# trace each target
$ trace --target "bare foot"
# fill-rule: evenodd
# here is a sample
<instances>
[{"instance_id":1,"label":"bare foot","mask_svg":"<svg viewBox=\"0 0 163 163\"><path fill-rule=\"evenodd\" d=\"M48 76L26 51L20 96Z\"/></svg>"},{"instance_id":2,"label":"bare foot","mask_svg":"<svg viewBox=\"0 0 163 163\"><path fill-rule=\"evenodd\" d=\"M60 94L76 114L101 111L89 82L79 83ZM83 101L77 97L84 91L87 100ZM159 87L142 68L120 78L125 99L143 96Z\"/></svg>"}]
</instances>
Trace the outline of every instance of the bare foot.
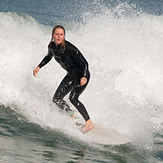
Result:
<instances>
[{"instance_id":1,"label":"bare foot","mask_svg":"<svg viewBox=\"0 0 163 163\"><path fill-rule=\"evenodd\" d=\"M87 120L86 123L84 127L82 129L83 133L85 133L89 131L94 128L94 126L91 120L89 118L88 122Z\"/></svg>"}]
</instances>

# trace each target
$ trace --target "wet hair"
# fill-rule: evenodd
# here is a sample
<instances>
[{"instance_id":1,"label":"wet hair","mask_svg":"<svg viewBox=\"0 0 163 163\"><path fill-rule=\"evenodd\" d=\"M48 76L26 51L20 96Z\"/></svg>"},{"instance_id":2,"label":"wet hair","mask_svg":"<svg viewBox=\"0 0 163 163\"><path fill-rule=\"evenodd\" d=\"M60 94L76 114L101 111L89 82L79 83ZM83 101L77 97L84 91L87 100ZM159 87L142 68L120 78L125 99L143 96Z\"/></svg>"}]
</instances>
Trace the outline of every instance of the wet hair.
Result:
<instances>
[{"instance_id":1,"label":"wet hair","mask_svg":"<svg viewBox=\"0 0 163 163\"><path fill-rule=\"evenodd\" d=\"M53 40L53 35L56 29L61 28L59 29L63 29L64 33L65 36L65 28L61 25L57 25L53 28L52 33L51 43ZM62 47L65 51L65 39L64 39L61 45L61 49Z\"/></svg>"}]
</instances>

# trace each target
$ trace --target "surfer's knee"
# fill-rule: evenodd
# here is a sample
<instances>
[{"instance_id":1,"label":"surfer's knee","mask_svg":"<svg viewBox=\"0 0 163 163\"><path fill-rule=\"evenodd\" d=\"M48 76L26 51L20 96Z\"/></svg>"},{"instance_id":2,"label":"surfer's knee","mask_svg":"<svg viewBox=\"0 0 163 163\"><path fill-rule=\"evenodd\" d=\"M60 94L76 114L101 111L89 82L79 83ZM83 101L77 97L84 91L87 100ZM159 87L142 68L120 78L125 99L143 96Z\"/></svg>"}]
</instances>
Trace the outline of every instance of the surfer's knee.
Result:
<instances>
[{"instance_id":1,"label":"surfer's knee","mask_svg":"<svg viewBox=\"0 0 163 163\"><path fill-rule=\"evenodd\" d=\"M53 102L57 104L59 100L55 95L52 100Z\"/></svg>"},{"instance_id":2,"label":"surfer's knee","mask_svg":"<svg viewBox=\"0 0 163 163\"><path fill-rule=\"evenodd\" d=\"M78 100L74 95L70 95L69 98L70 102L75 106L77 105L78 101Z\"/></svg>"}]
</instances>

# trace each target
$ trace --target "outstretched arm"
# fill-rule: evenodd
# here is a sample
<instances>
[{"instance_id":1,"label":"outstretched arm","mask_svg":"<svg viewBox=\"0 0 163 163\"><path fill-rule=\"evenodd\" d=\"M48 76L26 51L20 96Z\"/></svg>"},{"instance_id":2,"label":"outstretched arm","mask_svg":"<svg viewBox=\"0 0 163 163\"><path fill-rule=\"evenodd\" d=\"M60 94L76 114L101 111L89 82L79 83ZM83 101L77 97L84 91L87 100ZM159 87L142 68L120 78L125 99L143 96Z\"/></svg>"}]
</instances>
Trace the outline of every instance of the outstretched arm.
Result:
<instances>
[{"instance_id":1,"label":"outstretched arm","mask_svg":"<svg viewBox=\"0 0 163 163\"><path fill-rule=\"evenodd\" d=\"M46 55L38 66L41 68L42 67L45 65L51 60L53 55L51 51L49 50L47 55Z\"/></svg>"},{"instance_id":2,"label":"outstretched arm","mask_svg":"<svg viewBox=\"0 0 163 163\"><path fill-rule=\"evenodd\" d=\"M49 50L47 55L45 56L41 62L33 71L33 74L36 78L37 73L39 72L40 68L47 64L52 58L53 55L51 51Z\"/></svg>"}]
</instances>

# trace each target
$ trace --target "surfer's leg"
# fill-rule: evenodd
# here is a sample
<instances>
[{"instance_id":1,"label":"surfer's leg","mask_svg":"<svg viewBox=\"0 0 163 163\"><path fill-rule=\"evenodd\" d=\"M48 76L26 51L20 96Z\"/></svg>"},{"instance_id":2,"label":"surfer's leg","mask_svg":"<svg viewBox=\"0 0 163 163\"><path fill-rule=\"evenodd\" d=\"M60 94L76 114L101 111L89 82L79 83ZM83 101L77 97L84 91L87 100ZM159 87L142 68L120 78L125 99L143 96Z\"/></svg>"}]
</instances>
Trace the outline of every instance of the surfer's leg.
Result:
<instances>
[{"instance_id":1,"label":"surfer's leg","mask_svg":"<svg viewBox=\"0 0 163 163\"><path fill-rule=\"evenodd\" d=\"M90 119L89 115L85 107L82 103L83 102L79 101L79 97L81 94L85 89L88 83L90 78L90 74L88 74L87 81L88 82L84 85L82 87L79 83L79 81L75 81L77 82L75 83L73 88L70 94L69 98L71 102L76 108L82 116L87 123L88 119L89 121Z\"/></svg>"},{"instance_id":2,"label":"surfer's leg","mask_svg":"<svg viewBox=\"0 0 163 163\"><path fill-rule=\"evenodd\" d=\"M88 74L87 81L88 82L84 85L82 86L78 83L80 82L76 82L74 85L73 89L70 94L69 98L71 102L76 108L82 116L84 119L86 123L84 127L83 126L82 130L84 133L89 131L90 130L94 128L94 126L85 107L79 100L79 97L81 94L85 89L88 83L90 78L90 74Z\"/></svg>"},{"instance_id":3,"label":"surfer's leg","mask_svg":"<svg viewBox=\"0 0 163 163\"><path fill-rule=\"evenodd\" d=\"M79 100L80 99L78 99L81 93L83 92L86 87L86 85L82 86L81 87L78 83L78 85L76 85L74 89L71 91L70 96L69 98L71 102L76 108L85 120L86 124L85 125L82 129L83 133L85 133L94 128L94 126L85 107Z\"/></svg>"},{"instance_id":4,"label":"surfer's leg","mask_svg":"<svg viewBox=\"0 0 163 163\"><path fill-rule=\"evenodd\" d=\"M79 81L76 81L72 90L69 97L70 101L75 107L79 112L85 120L86 121L90 119L90 118L86 109L84 105L79 101L79 97L86 87L89 81L89 77L87 80L87 83L83 86L82 87L79 83Z\"/></svg>"},{"instance_id":5,"label":"surfer's leg","mask_svg":"<svg viewBox=\"0 0 163 163\"><path fill-rule=\"evenodd\" d=\"M86 121L90 119L90 118L86 109L84 105L80 102L78 98L79 98L80 93L79 89L74 89L76 90L71 91L70 96L69 98L71 103L72 103L82 116L85 120Z\"/></svg>"},{"instance_id":6,"label":"surfer's leg","mask_svg":"<svg viewBox=\"0 0 163 163\"><path fill-rule=\"evenodd\" d=\"M63 99L71 90L74 84L74 81L67 75L66 75L60 84L55 93L53 97L53 102L57 104L56 105L60 108L69 112L72 111L67 103Z\"/></svg>"}]
</instances>

